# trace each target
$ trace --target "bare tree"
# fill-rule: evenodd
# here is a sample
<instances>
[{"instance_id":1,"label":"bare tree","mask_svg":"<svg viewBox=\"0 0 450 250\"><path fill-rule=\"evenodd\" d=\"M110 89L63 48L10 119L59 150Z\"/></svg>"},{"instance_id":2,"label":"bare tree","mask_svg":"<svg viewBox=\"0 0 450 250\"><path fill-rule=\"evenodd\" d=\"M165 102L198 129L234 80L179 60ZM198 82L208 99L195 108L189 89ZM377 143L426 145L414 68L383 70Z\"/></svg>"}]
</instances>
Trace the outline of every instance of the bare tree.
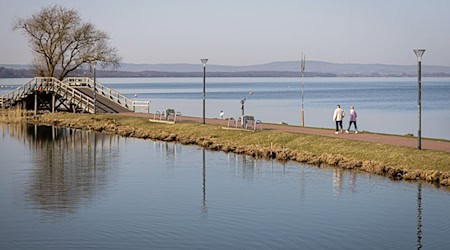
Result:
<instances>
[{"instance_id":1,"label":"bare tree","mask_svg":"<svg viewBox=\"0 0 450 250\"><path fill-rule=\"evenodd\" d=\"M110 46L109 42L110 38L106 33L95 28L93 24L82 22L80 15L76 10L70 9L57 5L42 8L39 12L27 18L20 18L15 21L13 25L13 30L19 30L23 31L29 42L31 48L34 54L34 61L33 65L36 75L43 76L55 77L61 80L85 63L96 62L101 63L104 67L109 66L118 67L121 60L116 48Z\"/></svg>"}]
</instances>

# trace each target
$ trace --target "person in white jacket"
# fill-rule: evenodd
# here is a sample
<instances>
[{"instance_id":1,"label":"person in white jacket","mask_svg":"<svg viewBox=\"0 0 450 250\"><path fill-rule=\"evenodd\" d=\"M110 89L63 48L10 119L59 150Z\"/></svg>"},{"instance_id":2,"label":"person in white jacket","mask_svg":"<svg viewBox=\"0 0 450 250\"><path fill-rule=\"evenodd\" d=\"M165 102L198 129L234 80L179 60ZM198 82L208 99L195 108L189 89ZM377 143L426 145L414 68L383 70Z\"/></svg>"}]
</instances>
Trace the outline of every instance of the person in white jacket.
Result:
<instances>
[{"instance_id":1,"label":"person in white jacket","mask_svg":"<svg viewBox=\"0 0 450 250\"><path fill-rule=\"evenodd\" d=\"M339 134L339 128L342 134L343 133L343 129L342 122L345 115L343 108L342 110L341 108L339 104L338 104L334 112L333 117L333 121L335 121L336 125L336 130L335 134Z\"/></svg>"}]
</instances>

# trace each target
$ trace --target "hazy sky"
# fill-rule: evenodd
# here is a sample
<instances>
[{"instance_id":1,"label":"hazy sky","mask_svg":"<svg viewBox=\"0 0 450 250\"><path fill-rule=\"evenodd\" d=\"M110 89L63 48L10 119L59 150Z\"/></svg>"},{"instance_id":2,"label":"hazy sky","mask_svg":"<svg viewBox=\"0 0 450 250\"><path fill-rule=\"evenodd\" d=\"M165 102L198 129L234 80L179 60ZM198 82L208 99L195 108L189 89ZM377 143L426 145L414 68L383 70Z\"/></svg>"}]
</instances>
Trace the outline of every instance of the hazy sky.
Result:
<instances>
[{"instance_id":1,"label":"hazy sky","mask_svg":"<svg viewBox=\"0 0 450 250\"><path fill-rule=\"evenodd\" d=\"M18 17L28 17L45 6L56 3L78 10L84 20L92 22L100 29L110 34L112 45L116 47L126 63L200 63L199 59L205 57L211 60L207 63L227 65L246 65L289 60L299 60L301 52L306 53L308 60L319 60L333 62L356 63L415 64L416 58L412 50L417 47L427 49L423 58L423 64L434 65L450 65L450 0L444 0L255 0L91 0L72 0L68 1L44 0L0 0L0 64L26 64L32 61L30 50L23 34L18 31L11 31L12 21Z\"/></svg>"}]
</instances>

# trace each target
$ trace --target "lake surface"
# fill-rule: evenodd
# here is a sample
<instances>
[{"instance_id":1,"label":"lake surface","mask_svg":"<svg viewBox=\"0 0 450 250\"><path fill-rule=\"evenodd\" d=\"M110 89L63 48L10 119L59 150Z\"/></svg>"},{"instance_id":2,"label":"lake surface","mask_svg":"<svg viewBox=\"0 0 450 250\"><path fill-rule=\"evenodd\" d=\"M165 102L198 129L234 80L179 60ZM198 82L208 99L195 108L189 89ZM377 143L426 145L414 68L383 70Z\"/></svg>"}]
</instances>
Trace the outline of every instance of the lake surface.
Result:
<instances>
[{"instance_id":1,"label":"lake surface","mask_svg":"<svg viewBox=\"0 0 450 250\"><path fill-rule=\"evenodd\" d=\"M354 105L358 114L358 129L367 131L397 134L404 134L411 133L417 136L418 127L417 94L417 78L304 78L304 97L305 125L315 127L334 128L332 117L335 106L339 103L349 115L349 105ZM240 101L245 98L245 113L253 115L263 122L277 123L284 122L293 125L300 125L301 97L301 83L299 78L211 78L206 79L206 116L212 118L218 118L221 110L225 111L225 117L237 117L241 115L241 106ZM160 111L170 108L180 111L183 115L196 116L202 116L202 78L99 78L100 82L134 99L151 101L151 112ZM422 83L422 136L435 138L450 139L450 78L423 78ZM28 79L0 79L0 85L17 85L25 83ZM348 126L348 115L344 120L344 126ZM10 89L0 89L0 94Z\"/></svg>"},{"instance_id":2,"label":"lake surface","mask_svg":"<svg viewBox=\"0 0 450 250\"><path fill-rule=\"evenodd\" d=\"M379 176L330 168L320 168L292 162L265 161L242 155L204 150L198 147L122 137L86 131L48 127L8 125L0 124L0 249L262 249L412 249L422 247L426 249L446 249L450 244L450 192L427 184L390 180Z\"/></svg>"}]
</instances>

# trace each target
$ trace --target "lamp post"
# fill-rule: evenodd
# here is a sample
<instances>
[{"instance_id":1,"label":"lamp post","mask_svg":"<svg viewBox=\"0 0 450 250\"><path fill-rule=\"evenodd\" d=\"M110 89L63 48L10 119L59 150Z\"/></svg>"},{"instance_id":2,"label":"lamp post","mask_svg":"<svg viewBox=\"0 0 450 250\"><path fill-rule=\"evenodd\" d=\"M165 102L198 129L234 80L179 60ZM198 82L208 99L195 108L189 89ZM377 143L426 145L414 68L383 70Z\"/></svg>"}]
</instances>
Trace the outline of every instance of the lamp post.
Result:
<instances>
[{"instance_id":1,"label":"lamp post","mask_svg":"<svg viewBox=\"0 0 450 250\"><path fill-rule=\"evenodd\" d=\"M301 126L304 127L304 79L305 61L305 55L302 54L301 63L301 79L302 77L301 84L301 119Z\"/></svg>"},{"instance_id":2,"label":"lamp post","mask_svg":"<svg viewBox=\"0 0 450 250\"><path fill-rule=\"evenodd\" d=\"M421 65L422 57L425 51L425 49L414 49L414 51L417 57L418 65L418 149L421 150Z\"/></svg>"},{"instance_id":3,"label":"lamp post","mask_svg":"<svg viewBox=\"0 0 450 250\"><path fill-rule=\"evenodd\" d=\"M95 61L93 62L94 76L94 85L93 92L94 108L94 114L96 114L96 66L97 62Z\"/></svg>"},{"instance_id":4,"label":"lamp post","mask_svg":"<svg viewBox=\"0 0 450 250\"><path fill-rule=\"evenodd\" d=\"M205 103L206 95L205 97L206 83L206 64L208 60L209 59L200 59L202 63L203 67L203 124L205 124Z\"/></svg>"},{"instance_id":5,"label":"lamp post","mask_svg":"<svg viewBox=\"0 0 450 250\"><path fill-rule=\"evenodd\" d=\"M245 112L245 110L244 112L246 98L245 98L240 101L241 105L242 116L244 116Z\"/></svg>"}]
</instances>

